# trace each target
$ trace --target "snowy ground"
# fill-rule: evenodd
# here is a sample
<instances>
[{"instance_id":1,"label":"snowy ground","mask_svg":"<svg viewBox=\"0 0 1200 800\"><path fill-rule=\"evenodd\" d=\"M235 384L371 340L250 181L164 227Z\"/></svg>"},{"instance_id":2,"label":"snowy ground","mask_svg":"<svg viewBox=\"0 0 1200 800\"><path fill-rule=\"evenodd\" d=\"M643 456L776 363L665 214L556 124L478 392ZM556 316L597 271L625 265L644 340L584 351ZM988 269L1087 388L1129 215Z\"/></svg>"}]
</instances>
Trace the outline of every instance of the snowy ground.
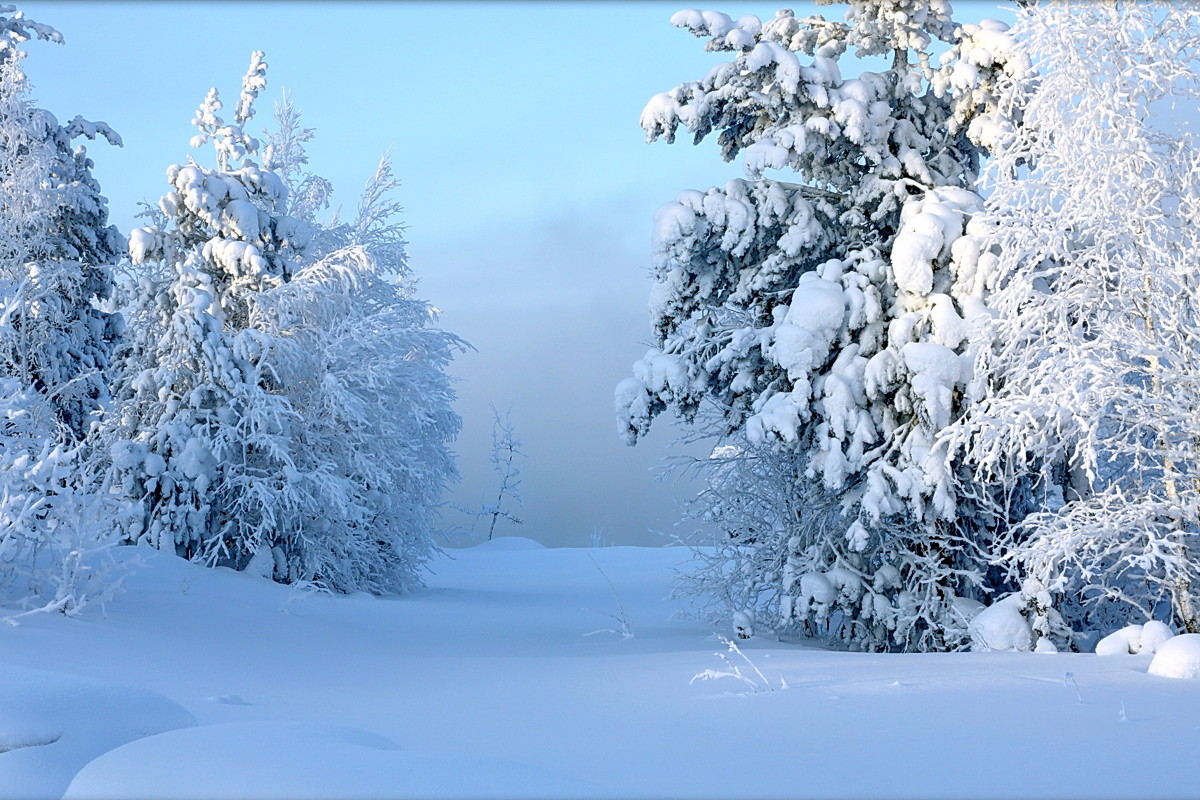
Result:
<instances>
[{"instance_id":1,"label":"snowy ground","mask_svg":"<svg viewBox=\"0 0 1200 800\"><path fill-rule=\"evenodd\" d=\"M725 669L711 627L672 615L680 606L665 601L672 570L688 553L676 548L545 549L524 539L501 539L440 561L427 591L402 599L310 596L242 574L201 569L153 552L106 615L27 617L19 627L0 626L0 797L220 798L277 797L599 798L606 797L952 797L1155 798L1200 796L1195 754L1200 737L1200 682L1147 675L1148 656L1041 655L1001 653L903 656L838 653L755 637L742 647L774 689L757 692L732 678L690 681L699 672ZM614 584L635 636L592 630L614 628L618 602L598 565Z\"/></svg>"}]
</instances>

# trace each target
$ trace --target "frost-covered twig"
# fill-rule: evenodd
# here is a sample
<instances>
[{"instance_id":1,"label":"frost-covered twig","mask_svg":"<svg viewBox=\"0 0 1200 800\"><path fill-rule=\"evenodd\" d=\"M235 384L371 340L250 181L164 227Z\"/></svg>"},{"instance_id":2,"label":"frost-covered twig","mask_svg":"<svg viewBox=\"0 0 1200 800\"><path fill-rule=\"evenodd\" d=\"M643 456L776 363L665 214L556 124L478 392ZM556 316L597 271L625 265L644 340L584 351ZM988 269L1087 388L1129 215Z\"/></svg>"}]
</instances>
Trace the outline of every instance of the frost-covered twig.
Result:
<instances>
[{"instance_id":1,"label":"frost-covered twig","mask_svg":"<svg viewBox=\"0 0 1200 800\"><path fill-rule=\"evenodd\" d=\"M623 640L633 638L634 634L623 603L610 578L598 564L592 556L587 556L608 584L618 607L618 613L614 614L593 609L583 609L602 614L614 620L620 625L620 629L600 629L584 634L585 637L601 633L612 633L621 635Z\"/></svg>"},{"instance_id":2,"label":"frost-covered twig","mask_svg":"<svg viewBox=\"0 0 1200 800\"><path fill-rule=\"evenodd\" d=\"M776 689L757 666L737 645L734 641L720 634L716 634L716 638L727 648L727 652L719 652L714 654L726 664L727 669L723 670L707 669L695 674L689 683L694 683L698 680L709 680L721 678L734 678L747 686L750 694L775 691ZM749 675L743 670L743 666L737 663L730 657L730 653L741 659L753 674ZM781 677L778 689L788 689L787 681Z\"/></svg>"},{"instance_id":3,"label":"frost-covered twig","mask_svg":"<svg viewBox=\"0 0 1200 800\"><path fill-rule=\"evenodd\" d=\"M1065 672L1063 678L1063 683L1065 687L1073 688L1080 704L1084 703L1080 690L1072 672Z\"/></svg>"},{"instance_id":4,"label":"frost-covered twig","mask_svg":"<svg viewBox=\"0 0 1200 800\"><path fill-rule=\"evenodd\" d=\"M455 506L462 512L477 517L491 516L487 539L492 540L499 519L504 519L514 524L523 524L523 520L503 508L506 499L516 503L519 507L524 507L524 502L519 493L520 481L520 470L515 458L525 456L521 449L521 441L515 437L515 431L508 412L502 420L494 404L491 408L493 413L492 450L489 460L501 478L495 503L483 505L478 511L461 506Z\"/></svg>"},{"instance_id":5,"label":"frost-covered twig","mask_svg":"<svg viewBox=\"0 0 1200 800\"><path fill-rule=\"evenodd\" d=\"M332 590L318 581L308 580L295 581L290 585L286 597L280 607L281 612L292 614L292 605L298 601L307 601L314 597L322 597L331 598L333 594Z\"/></svg>"}]
</instances>

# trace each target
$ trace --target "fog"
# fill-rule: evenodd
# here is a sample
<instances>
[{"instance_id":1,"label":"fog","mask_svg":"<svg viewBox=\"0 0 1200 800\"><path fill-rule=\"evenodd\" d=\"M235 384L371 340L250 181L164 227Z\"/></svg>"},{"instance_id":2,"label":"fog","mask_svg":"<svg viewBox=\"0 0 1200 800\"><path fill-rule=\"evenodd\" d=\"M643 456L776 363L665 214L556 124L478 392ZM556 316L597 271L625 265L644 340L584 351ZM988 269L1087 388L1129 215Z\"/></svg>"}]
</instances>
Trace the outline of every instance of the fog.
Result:
<instances>
[{"instance_id":1,"label":"fog","mask_svg":"<svg viewBox=\"0 0 1200 800\"><path fill-rule=\"evenodd\" d=\"M657 431L633 449L618 439L611 391L646 348L640 342L648 337L646 264L648 221L629 218L641 211L629 203L600 208L574 209L499 232L489 231L462 242L444 242L433 247L413 246L413 259L422 265L422 293L444 305L444 326L467 339L477 350L461 355L450 371L461 379L457 387L464 428L457 447L463 479L453 493L457 503L475 508L494 500L501 479L488 463L493 419L490 406L509 416L523 448L521 527L500 520L496 533L527 535L551 544L584 545L596 538L611 544L663 544L676 532L677 503L695 490L686 482L654 480L665 454L696 454L697 448L670 447L678 433L665 418ZM469 530L471 518L448 510L446 518ZM480 535L488 529L486 519L477 527Z\"/></svg>"}]
</instances>

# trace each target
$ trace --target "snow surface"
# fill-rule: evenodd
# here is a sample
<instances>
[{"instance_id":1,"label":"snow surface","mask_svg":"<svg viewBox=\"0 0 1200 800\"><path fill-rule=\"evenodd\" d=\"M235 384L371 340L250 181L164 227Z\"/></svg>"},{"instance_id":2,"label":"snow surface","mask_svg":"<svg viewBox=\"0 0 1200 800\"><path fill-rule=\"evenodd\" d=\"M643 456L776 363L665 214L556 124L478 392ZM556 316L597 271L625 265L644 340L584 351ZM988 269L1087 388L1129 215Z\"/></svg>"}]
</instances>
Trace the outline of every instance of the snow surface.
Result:
<instances>
[{"instance_id":1,"label":"snow surface","mask_svg":"<svg viewBox=\"0 0 1200 800\"><path fill-rule=\"evenodd\" d=\"M735 642L745 660L713 636L733 636L732 622L718 627L676 616L682 605L668 600L673 569L690 555L682 548L545 549L525 540L502 539L440 559L425 591L395 600L360 594L332 598L222 569L207 570L155 551L123 547L117 555L145 562L127 581L128 591L102 615L34 615L0 629L0 735L8 751L0 754L0 798L205 797L613 798L952 797L1200 797L1200 774L1189 768L1200 710L1200 683L1147 676L1148 654L1115 659L1086 654L982 653L894 655L841 653L761 635ZM634 636L589 631L610 627L623 606ZM698 673L732 673L721 654L746 676L691 681Z\"/></svg>"}]
</instances>

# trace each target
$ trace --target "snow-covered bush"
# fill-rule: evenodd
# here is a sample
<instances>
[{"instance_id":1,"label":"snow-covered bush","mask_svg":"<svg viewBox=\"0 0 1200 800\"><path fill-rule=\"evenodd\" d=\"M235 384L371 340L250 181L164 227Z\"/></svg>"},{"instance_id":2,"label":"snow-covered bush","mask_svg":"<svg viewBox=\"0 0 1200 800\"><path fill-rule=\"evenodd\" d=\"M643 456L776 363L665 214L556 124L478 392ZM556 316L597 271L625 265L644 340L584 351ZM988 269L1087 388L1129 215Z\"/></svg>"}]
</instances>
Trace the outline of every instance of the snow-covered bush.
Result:
<instances>
[{"instance_id":1,"label":"snow-covered bush","mask_svg":"<svg viewBox=\"0 0 1200 800\"><path fill-rule=\"evenodd\" d=\"M99 489L98 476L89 469L82 444L70 444L70 436L56 419L56 409L41 393L24 387L14 378L0 378L0 603L36 610L76 614L93 601L103 601L119 587L119 570L109 562L106 550L117 543L114 524L127 510Z\"/></svg>"},{"instance_id":2,"label":"snow-covered bush","mask_svg":"<svg viewBox=\"0 0 1200 800\"><path fill-rule=\"evenodd\" d=\"M1100 639L1093 650L1098 655L1110 656L1115 655L1130 655L1142 653L1153 654L1166 641L1173 637L1174 633L1167 624L1153 620L1143 624L1135 624L1126 626Z\"/></svg>"},{"instance_id":3,"label":"snow-covered bush","mask_svg":"<svg viewBox=\"0 0 1200 800\"><path fill-rule=\"evenodd\" d=\"M955 471L936 435L960 415L971 371L963 352L971 327L984 312L976 217L982 203L973 190L981 153L979 137L1004 125L991 94L1006 72L1023 66L1007 56L1011 44L1001 23L957 28L944 1L854 2L841 22L797 18L786 9L769 21L705 11L680 11L671 22L707 40L707 49L732 55L703 78L652 98L640 119L649 139L672 141L681 127L701 140L714 133L726 161L742 155L748 178L704 191L686 191L656 215L651 313L655 344L615 392L623 434L632 443L669 407L690 423L707 403L715 419L710 430L738 449L734 459L714 459L702 514L725 523L730 537L691 583L697 589L741 601L723 611L769 606L781 625L830 636L861 648L948 649L966 644L966 631L954 612L955 602L983 590L989 547L988 525L974 515L975 499L956 490ZM844 78L839 61L851 47L860 56L888 56L891 67ZM932 60L935 41L953 48L939 67ZM789 171L795 183L765 177L767 170ZM765 473L781 485L762 488Z\"/></svg>"},{"instance_id":4,"label":"snow-covered bush","mask_svg":"<svg viewBox=\"0 0 1200 800\"><path fill-rule=\"evenodd\" d=\"M1033 631L1023 612L1022 597L1018 594L1012 594L983 609L971 620L968 627L973 650L1010 650L1024 652L1031 651L1035 645Z\"/></svg>"},{"instance_id":5,"label":"snow-covered bush","mask_svg":"<svg viewBox=\"0 0 1200 800\"><path fill-rule=\"evenodd\" d=\"M303 500L297 514L285 521L293 545L277 550L274 567L279 578L315 577L331 588L379 593L405 591L420 585L420 569L432 553L441 495L457 472L449 446L461 427L451 405L455 395L445 369L454 354L467 346L460 338L434 327L438 312L416 296L393 192L398 185L386 154L363 190L356 217L348 222L321 219L333 190L328 181L302 168L309 163L303 145L314 133L299 126L300 115L286 96L276 110L276 130L268 135L270 165L289 183L289 208L313 231L306 262L290 282L259 296L253 323L271 337L277 380L296 415L292 430L297 485Z\"/></svg>"},{"instance_id":6,"label":"snow-covered bush","mask_svg":"<svg viewBox=\"0 0 1200 800\"><path fill-rule=\"evenodd\" d=\"M1200 440L1200 316L1200 149L1185 114L1200 102L1200 7L1182 3L1040 3L1024 6L1011 33L1036 71L997 86L995 103L1022 109L1022 125L994 135L988 172L987 233L971 246L986 250L978 278L994 289L987 302L995 315L976 339L968 415L945 436L977 467L966 482L1000 489L980 496L998 518L1020 523L1001 530L1000 550L1012 574L1038 580L1072 627L1111 628L1130 617L1167 619L1184 631L1200 631L1197 592L1200 588L1200 490L1196 442Z\"/></svg>"},{"instance_id":7,"label":"snow-covered bush","mask_svg":"<svg viewBox=\"0 0 1200 800\"><path fill-rule=\"evenodd\" d=\"M1158 648L1148 668L1148 673L1164 677L1179 678L1200 678L1200 634L1189 633L1171 638Z\"/></svg>"}]
</instances>

